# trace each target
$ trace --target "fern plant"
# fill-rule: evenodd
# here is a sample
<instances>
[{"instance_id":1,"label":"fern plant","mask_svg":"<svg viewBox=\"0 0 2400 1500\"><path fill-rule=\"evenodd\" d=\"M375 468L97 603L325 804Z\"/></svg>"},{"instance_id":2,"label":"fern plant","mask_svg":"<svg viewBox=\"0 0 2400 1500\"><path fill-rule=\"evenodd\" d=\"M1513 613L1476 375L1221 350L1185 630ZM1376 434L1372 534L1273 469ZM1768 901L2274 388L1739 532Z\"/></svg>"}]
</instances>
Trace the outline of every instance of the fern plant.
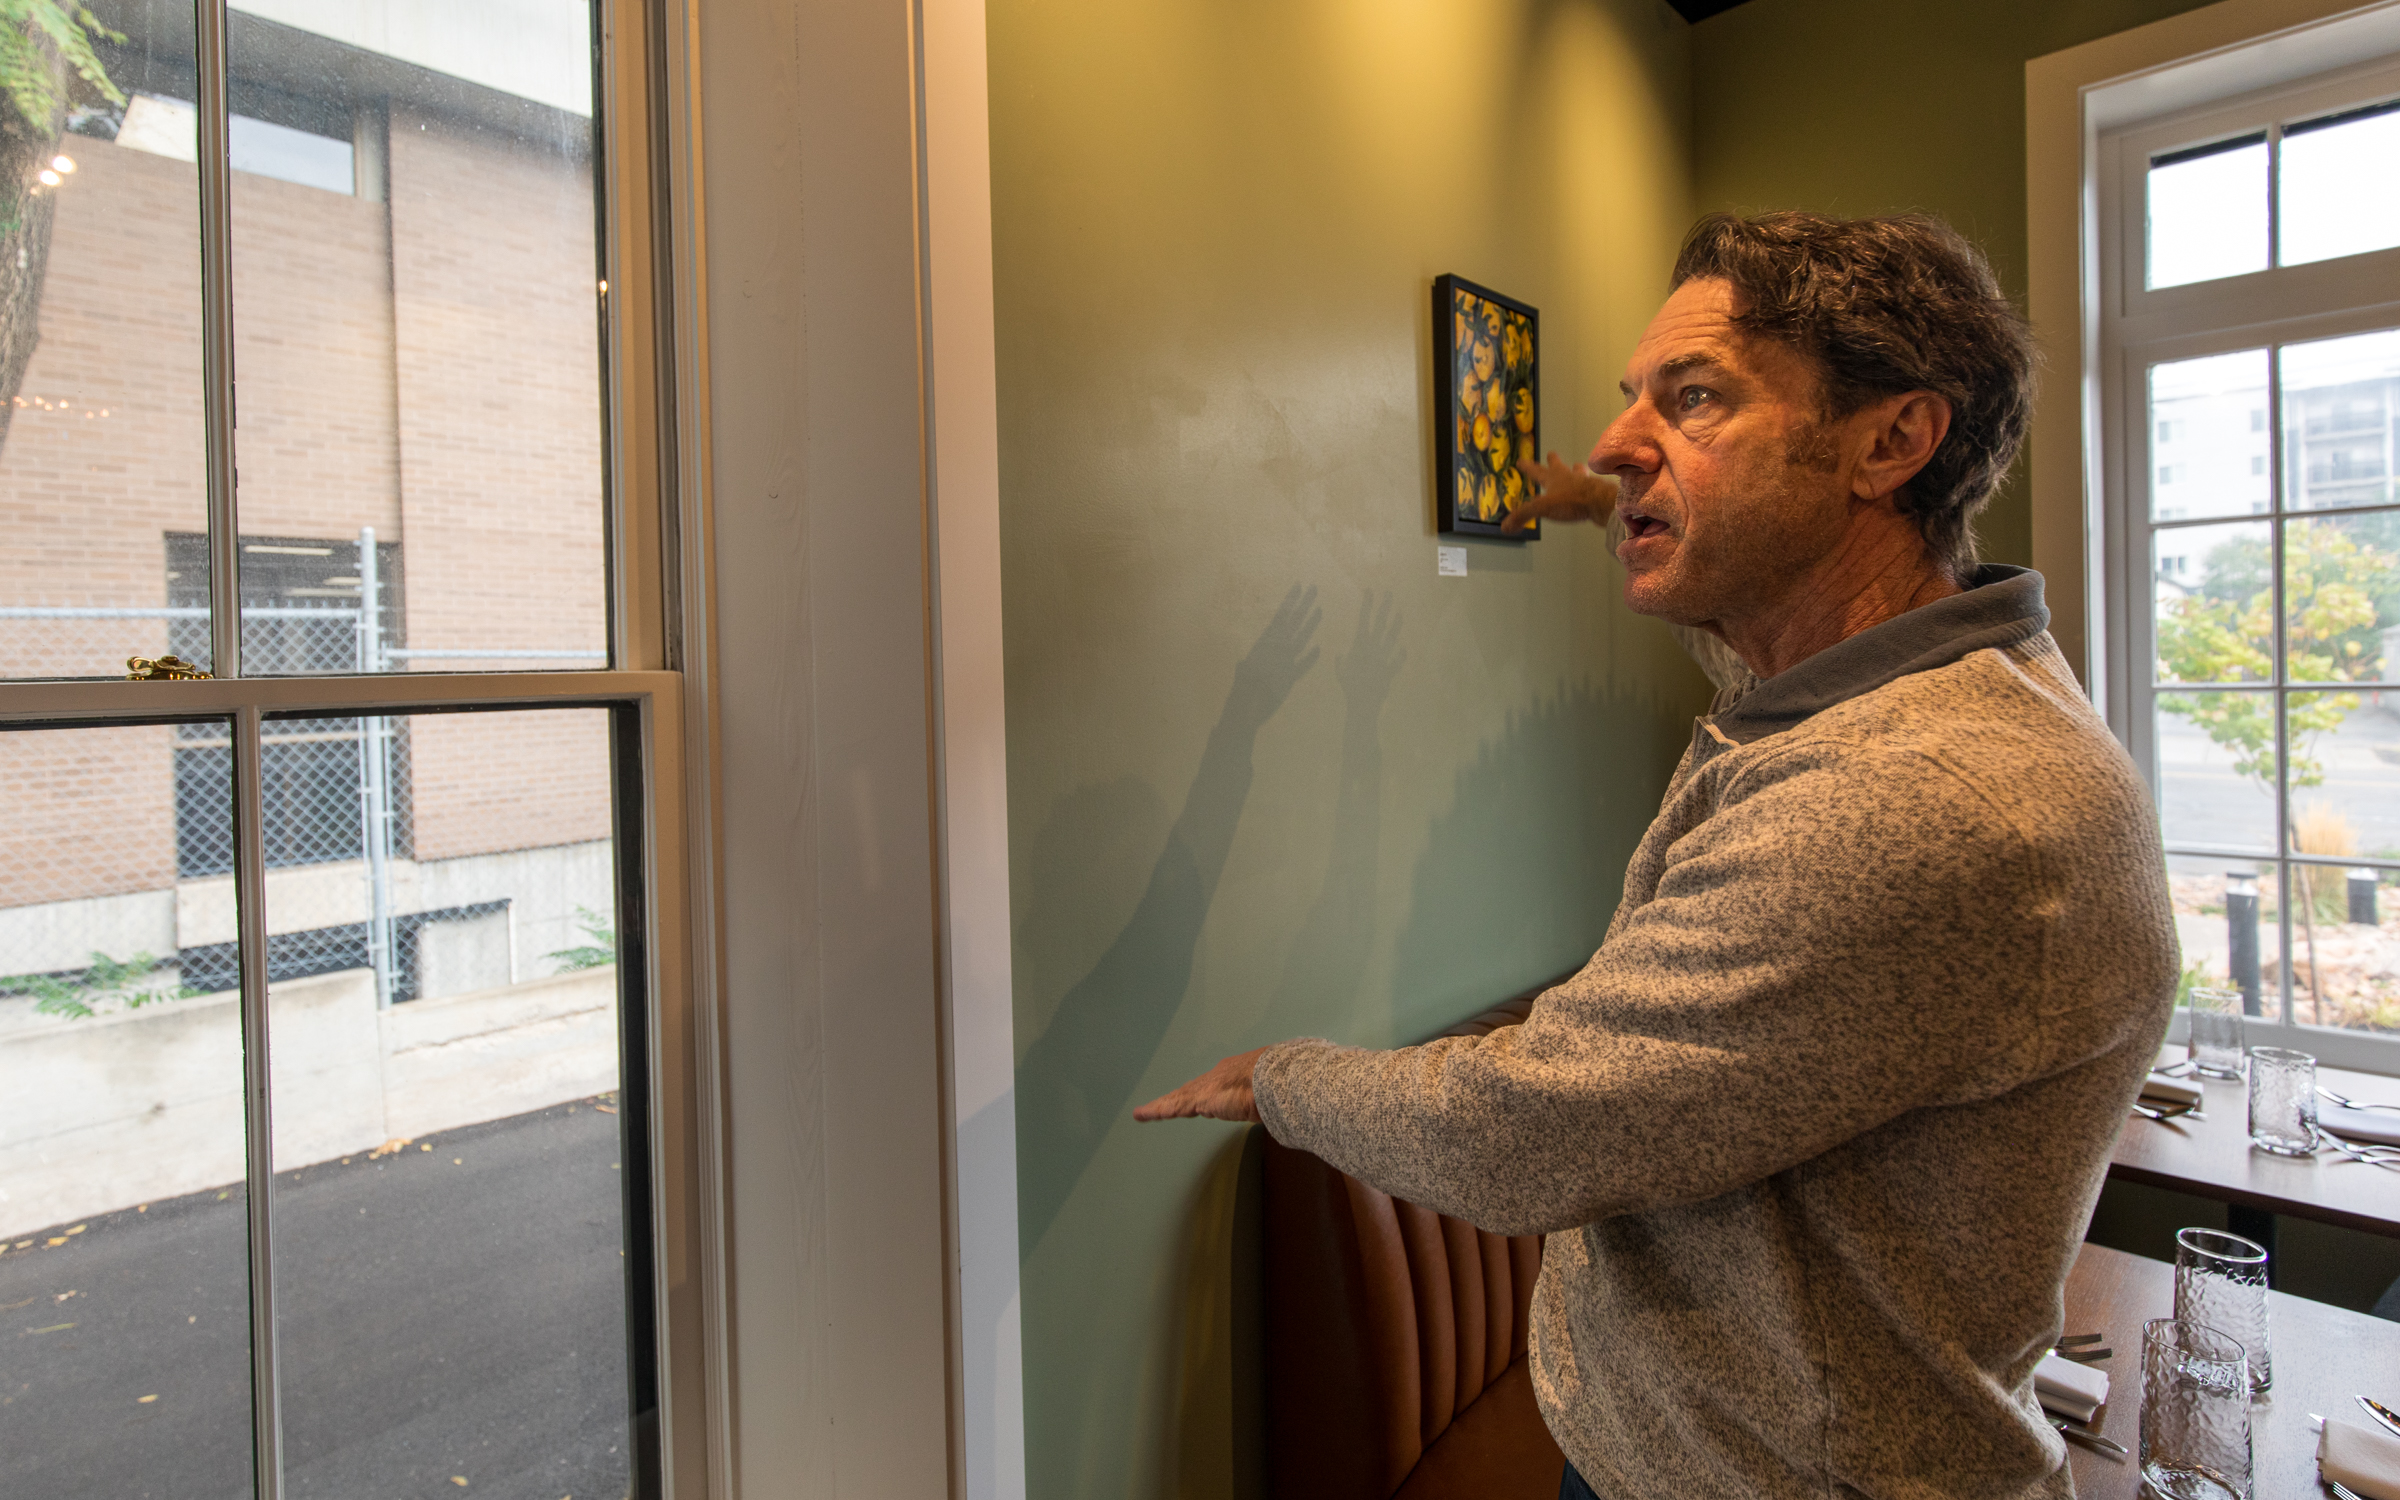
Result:
<instances>
[{"instance_id":1,"label":"fern plant","mask_svg":"<svg viewBox=\"0 0 2400 1500\"><path fill-rule=\"evenodd\" d=\"M128 38L106 26L89 8L61 6L56 0L0 0L0 90L31 134L46 140L55 136L58 121L74 90L63 75L70 73L94 94L111 104L123 105L127 97L109 76L92 45L95 39L122 46Z\"/></svg>"},{"instance_id":2,"label":"fern plant","mask_svg":"<svg viewBox=\"0 0 2400 1500\"><path fill-rule=\"evenodd\" d=\"M113 1002L125 1010L173 999L192 998L205 992L182 984L170 987L143 984L159 969L159 961L144 952L122 961L94 951L92 967L77 976L29 975L0 979L0 991L34 995L36 1012L71 1019L88 1019Z\"/></svg>"},{"instance_id":3,"label":"fern plant","mask_svg":"<svg viewBox=\"0 0 2400 1500\"><path fill-rule=\"evenodd\" d=\"M613 920L579 904L576 908L577 924L594 942L551 952L546 957L559 962L559 973L574 972L614 964L618 957L617 936Z\"/></svg>"}]
</instances>

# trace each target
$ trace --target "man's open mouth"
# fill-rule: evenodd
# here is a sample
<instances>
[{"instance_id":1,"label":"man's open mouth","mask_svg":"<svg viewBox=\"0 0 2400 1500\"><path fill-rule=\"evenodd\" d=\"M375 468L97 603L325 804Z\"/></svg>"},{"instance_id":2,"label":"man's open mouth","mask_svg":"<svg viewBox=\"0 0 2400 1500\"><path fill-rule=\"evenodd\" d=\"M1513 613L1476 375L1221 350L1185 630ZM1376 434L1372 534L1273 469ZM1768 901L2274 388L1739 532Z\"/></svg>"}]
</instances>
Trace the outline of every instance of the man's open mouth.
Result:
<instances>
[{"instance_id":1,"label":"man's open mouth","mask_svg":"<svg viewBox=\"0 0 2400 1500\"><path fill-rule=\"evenodd\" d=\"M1669 528L1664 521L1639 513L1631 513L1626 518L1628 536L1636 539L1665 534Z\"/></svg>"}]
</instances>

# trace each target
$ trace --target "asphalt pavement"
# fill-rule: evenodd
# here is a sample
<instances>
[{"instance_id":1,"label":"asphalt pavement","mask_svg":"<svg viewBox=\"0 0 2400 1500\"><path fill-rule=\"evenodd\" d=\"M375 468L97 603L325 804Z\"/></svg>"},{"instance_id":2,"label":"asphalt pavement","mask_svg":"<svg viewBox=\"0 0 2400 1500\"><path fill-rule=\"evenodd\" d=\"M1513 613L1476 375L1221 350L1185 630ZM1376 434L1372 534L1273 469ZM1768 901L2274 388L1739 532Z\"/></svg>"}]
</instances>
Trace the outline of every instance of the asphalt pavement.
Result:
<instances>
[{"instance_id":1,"label":"asphalt pavement","mask_svg":"<svg viewBox=\"0 0 2400 1500\"><path fill-rule=\"evenodd\" d=\"M427 1137L379 1157L367 1153L278 1175L274 1208L286 1497L308 1500L623 1500L629 1476L619 1117L600 1101L588 1100ZM0 1494L58 1500L237 1500L252 1493L245 1201L238 1184L17 1237L0 1254Z\"/></svg>"}]
</instances>

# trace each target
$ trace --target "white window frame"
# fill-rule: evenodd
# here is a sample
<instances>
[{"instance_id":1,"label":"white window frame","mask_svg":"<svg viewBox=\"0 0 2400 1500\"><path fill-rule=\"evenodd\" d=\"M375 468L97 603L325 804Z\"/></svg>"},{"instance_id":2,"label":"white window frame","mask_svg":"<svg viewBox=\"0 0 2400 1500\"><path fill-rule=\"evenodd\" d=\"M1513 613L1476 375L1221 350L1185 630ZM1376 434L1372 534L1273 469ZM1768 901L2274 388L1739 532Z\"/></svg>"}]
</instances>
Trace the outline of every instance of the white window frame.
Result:
<instances>
[{"instance_id":1,"label":"white window frame","mask_svg":"<svg viewBox=\"0 0 2400 1500\"><path fill-rule=\"evenodd\" d=\"M2048 357L2050 388L2036 421L2033 449L2035 564L2048 578L2057 634L2103 714L2146 776L2154 776L2152 618L2148 515L2153 434L2146 409L2147 369L2163 361L2400 326L2400 249L2155 290L2143 284L2144 184L2149 156L2400 94L2400 3L2348 6L2285 0L2228 1L2027 64L2029 226L2033 320ZM2282 994L2263 998L2270 1016L2252 1025L2339 1065L2400 1074L2400 1038L2286 1024L2289 964ZM2268 431L2280 467L2281 421L2272 390ZM2237 856L2274 861L2287 883L2292 855ZM2276 828L2282 837L2287 790L2278 783Z\"/></svg>"}]
</instances>

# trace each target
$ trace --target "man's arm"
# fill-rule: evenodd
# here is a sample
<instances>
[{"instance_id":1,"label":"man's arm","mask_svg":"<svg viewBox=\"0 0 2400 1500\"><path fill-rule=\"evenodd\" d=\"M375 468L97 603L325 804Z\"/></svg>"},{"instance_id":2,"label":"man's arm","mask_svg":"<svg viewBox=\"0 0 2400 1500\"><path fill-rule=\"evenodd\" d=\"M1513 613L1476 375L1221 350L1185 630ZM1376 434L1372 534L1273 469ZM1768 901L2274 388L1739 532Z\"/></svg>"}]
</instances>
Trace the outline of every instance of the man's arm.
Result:
<instances>
[{"instance_id":1,"label":"man's arm","mask_svg":"<svg viewBox=\"0 0 2400 1500\"><path fill-rule=\"evenodd\" d=\"M1843 757L1798 750L1748 774L1769 781L1685 837L1652 900L1627 918L1580 976L1543 996L1524 1025L1395 1051L1364 1051L1317 1041L1285 1043L1212 1072L1214 1102L1239 1103L1238 1072L1252 1074L1257 1112L1274 1135L1385 1191L1501 1233L1548 1232L1643 1208L1708 1199L1818 1156L1917 1107L1995 1096L2054 1065L2041 1011L2042 904L2033 852L1972 790L1916 756L1863 754L1853 745ZM2097 1033L2079 1040L2094 1052L2116 1041ZM1897 779L1913 784L1910 797L1888 795Z\"/></svg>"}]
</instances>

